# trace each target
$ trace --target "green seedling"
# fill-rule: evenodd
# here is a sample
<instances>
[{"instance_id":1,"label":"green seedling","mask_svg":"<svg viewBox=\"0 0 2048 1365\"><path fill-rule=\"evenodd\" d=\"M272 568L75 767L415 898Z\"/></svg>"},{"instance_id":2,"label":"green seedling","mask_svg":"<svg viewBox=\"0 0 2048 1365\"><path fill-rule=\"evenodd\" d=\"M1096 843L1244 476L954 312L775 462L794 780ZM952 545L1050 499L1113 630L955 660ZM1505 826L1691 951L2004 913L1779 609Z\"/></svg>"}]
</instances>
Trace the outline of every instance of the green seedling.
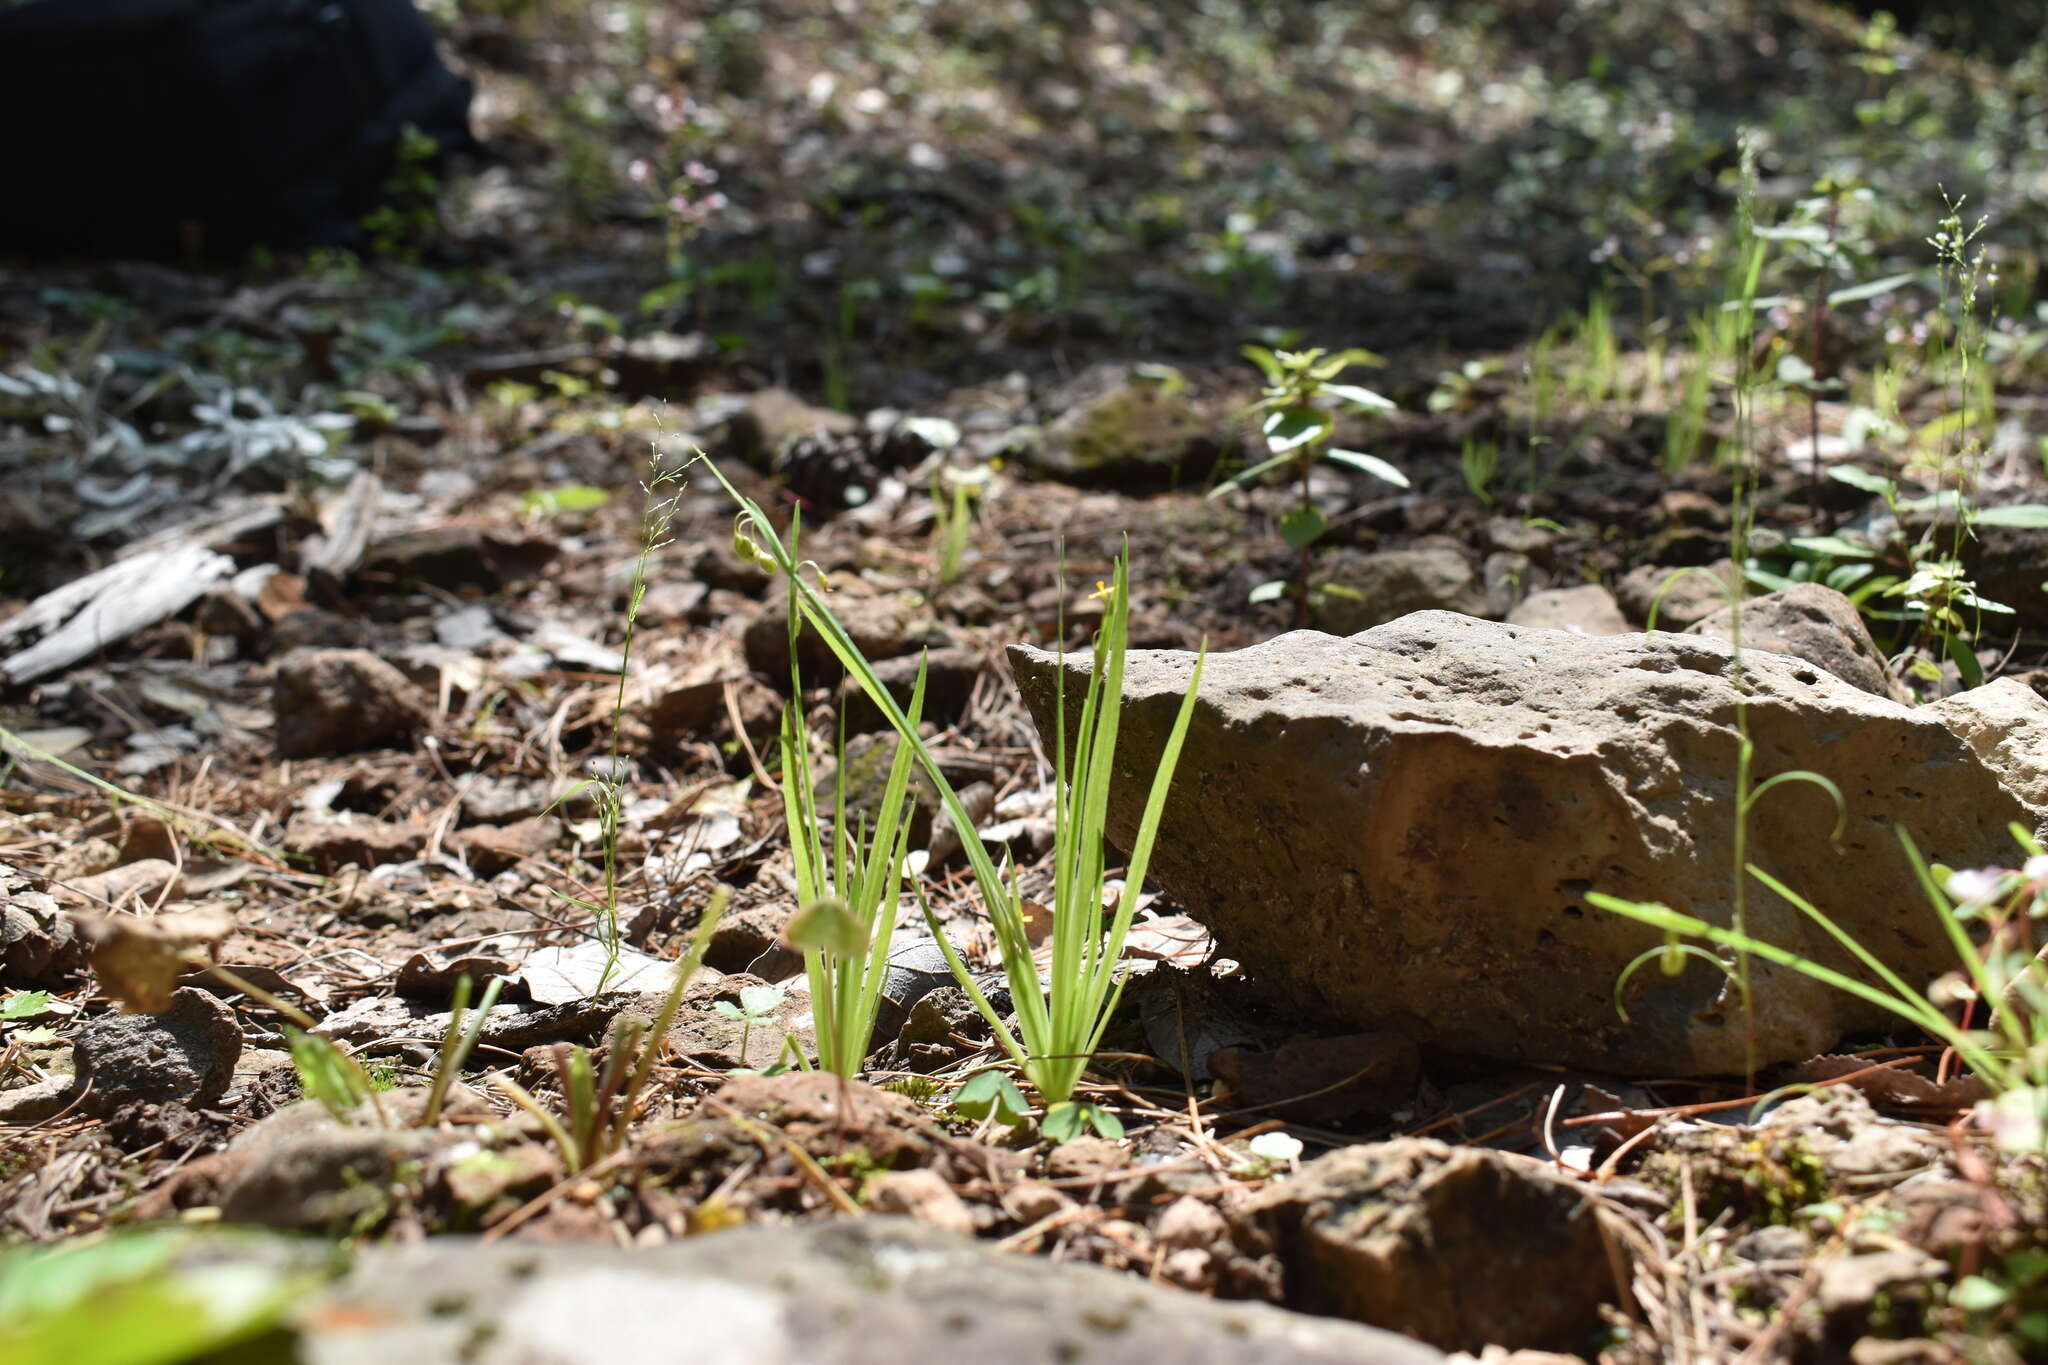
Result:
<instances>
[{"instance_id":1,"label":"green seedling","mask_svg":"<svg viewBox=\"0 0 2048 1365\"><path fill-rule=\"evenodd\" d=\"M1104 931L1105 830L1120 715L1129 621L1128 550L1117 558L1111 582L1097 589L1105 608L1077 733L1070 738L1063 668L1056 671L1055 744L1056 786L1054 880L1048 985L1041 988L1024 903L1012 866L1007 883L983 850L989 877L982 885L1016 1012L1020 1038L1012 1038L924 903L927 918L960 983L1051 1111L1071 1098L1114 1012L1123 987L1119 961L1200 686L1203 660L1198 657L1187 693L1162 751L1108 928ZM1077 1118L1104 1127L1085 1107Z\"/></svg>"},{"instance_id":2,"label":"green seedling","mask_svg":"<svg viewBox=\"0 0 2048 1365\"><path fill-rule=\"evenodd\" d=\"M933 540L938 556L938 578L941 586L949 586L958 580L974 525L974 508L992 476L986 466L970 469L947 468L933 483L931 493L934 512Z\"/></svg>"},{"instance_id":3,"label":"green seedling","mask_svg":"<svg viewBox=\"0 0 2048 1365\"><path fill-rule=\"evenodd\" d=\"M1298 626L1309 620L1309 585L1313 546L1328 529L1327 520L1310 495L1310 473L1317 460L1327 460L1405 488L1410 482L1400 470L1377 456L1329 445L1340 413L1391 413L1396 404L1372 390L1338 381L1338 376L1351 367L1384 364L1381 358L1357 347L1329 354L1320 348L1297 352L1250 344L1242 350L1268 381L1260 396L1242 414L1256 417L1270 456L1234 475L1210 492L1213 498L1285 467L1293 472L1300 496L1296 507L1283 516L1279 527L1283 538L1299 557L1293 590ZM1255 592L1254 600L1270 600L1280 592L1268 584Z\"/></svg>"},{"instance_id":4,"label":"green seedling","mask_svg":"<svg viewBox=\"0 0 2048 1365\"><path fill-rule=\"evenodd\" d=\"M992 1120L1005 1126L1015 1127L1028 1117L1029 1103L1007 1072L992 1068L977 1073L962 1084L949 1100L949 1106L963 1117L978 1122Z\"/></svg>"},{"instance_id":5,"label":"green seedling","mask_svg":"<svg viewBox=\"0 0 2048 1365\"><path fill-rule=\"evenodd\" d=\"M550 518L562 515L595 511L609 505L613 495L610 490L584 485L567 485L546 489L533 489L524 494L522 501L527 515L533 518Z\"/></svg>"},{"instance_id":6,"label":"green seedling","mask_svg":"<svg viewBox=\"0 0 2048 1365\"><path fill-rule=\"evenodd\" d=\"M598 1072L588 1048L562 1046L555 1051L555 1062L569 1122L566 1126L523 1086L500 1074L490 1080L510 1100L537 1120L558 1150L570 1172L582 1171L622 1150L687 988L702 962L731 895L722 888L712 896L682 958L676 964L675 977L651 1026L641 1017L621 1016L602 1070Z\"/></svg>"},{"instance_id":7,"label":"green seedling","mask_svg":"<svg viewBox=\"0 0 2048 1365\"><path fill-rule=\"evenodd\" d=\"M318 1101L337 1120L349 1123L365 1104L371 1103L378 1089L363 1067L329 1040L288 1025L285 1030L293 1065L305 1095Z\"/></svg>"},{"instance_id":8,"label":"green seedling","mask_svg":"<svg viewBox=\"0 0 2048 1365\"><path fill-rule=\"evenodd\" d=\"M450 1018L438 1055L427 1104L422 1116L422 1125L430 1126L438 1122L449 1088L478 1043L483 1029L503 987L502 978L491 979L473 1018L464 1023L472 988L470 976L464 974L457 979L452 1002Z\"/></svg>"},{"instance_id":9,"label":"green seedling","mask_svg":"<svg viewBox=\"0 0 2048 1365\"><path fill-rule=\"evenodd\" d=\"M1500 449L1498 443L1467 437L1461 449L1461 468L1468 491L1486 507L1491 508L1494 501L1491 491L1491 485L1499 467Z\"/></svg>"},{"instance_id":10,"label":"green seedling","mask_svg":"<svg viewBox=\"0 0 2048 1365\"><path fill-rule=\"evenodd\" d=\"M769 1022L787 999L787 993L782 987L774 985L742 987L738 1003L722 1000L714 1003L713 1011L723 1016L741 1021L742 1031L739 1053L743 1060L748 1056L752 1030L756 1025Z\"/></svg>"},{"instance_id":11,"label":"green seedling","mask_svg":"<svg viewBox=\"0 0 2048 1365\"><path fill-rule=\"evenodd\" d=\"M1128 552L1119 555L1112 582L1099 589L1106 606L1076 744L1070 756L1063 680L1058 699L1056 761L1059 771L1049 982L1040 985L1022 893L997 865L936 757L813 585L802 578L798 561L762 510L706 462L741 509L736 524L736 550L743 559L789 575L798 608L923 767L960 839L990 917L1018 1016L1018 1034L1007 1028L972 978L919 892L920 904L962 987L994 1030L997 1040L1050 1107L1068 1099L1096 1050L1121 991L1119 961L1199 688L1200 661L1155 770L1152 787L1131 846L1122 893L1104 928L1104 830L1118 723L1128 625Z\"/></svg>"},{"instance_id":12,"label":"green seedling","mask_svg":"<svg viewBox=\"0 0 2048 1365\"><path fill-rule=\"evenodd\" d=\"M784 799L800 905L786 936L805 956L820 1067L842 1077L858 1075L876 1025L903 886L910 831L906 814L914 748L898 743L871 828L848 820L843 752L834 785L834 817L828 842L816 804L802 722L793 706L785 710L781 743ZM920 667L907 718L914 729L921 714L926 680Z\"/></svg>"},{"instance_id":13,"label":"green seedling","mask_svg":"<svg viewBox=\"0 0 2048 1365\"><path fill-rule=\"evenodd\" d=\"M13 1365L174 1365L202 1359L277 1358L259 1344L283 1326L297 1308L344 1268L338 1251L331 1245L245 1230L156 1226L0 1252L0 1357Z\"/></svg>"},{"instance_id":14,"label":"green seedling","mask_svg":"<svg viewBox=\"0 0 2048 1365\"><path fill-rule=\"evenodd\" d=\"M621 755L623 717L639 614L645 598L652 559L667 543L684 486L677 471L657 471L644 488L647 499L642 521L642 539L629 587L619 677L616 685L608 760L604 775L575 783L556 797L549 811L586 792L597 807L602 865L602 891L596 898L578 897L549 887L551 894L593 916L607 959L592 995L603 993L617 969L623 945L619 903L619 839L627 792Z\"/></svg>"}]
</instances>

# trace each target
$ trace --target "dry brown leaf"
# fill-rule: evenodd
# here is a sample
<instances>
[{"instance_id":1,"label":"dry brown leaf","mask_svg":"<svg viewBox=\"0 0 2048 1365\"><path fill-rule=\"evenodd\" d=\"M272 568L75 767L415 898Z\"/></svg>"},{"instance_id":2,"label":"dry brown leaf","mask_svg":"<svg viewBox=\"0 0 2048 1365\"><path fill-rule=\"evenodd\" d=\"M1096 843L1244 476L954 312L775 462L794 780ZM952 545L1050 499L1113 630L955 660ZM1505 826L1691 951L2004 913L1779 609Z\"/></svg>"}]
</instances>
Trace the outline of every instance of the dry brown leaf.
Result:
<instances>
[{"instance_id":1,"label":"dry brown leaf","mask_svg":"<svg viewBox=\"0 0 2048 1365\"><path fill-rule=\"evenodd\" d=\"M232 916L221 907L152 916L103 916L79 917L93 943L91 962L101 989L119 999L128 1012L155 1014L167 1010L180 977L192 965L204 965L235 928Z\"/></svg>"}]
</instances>

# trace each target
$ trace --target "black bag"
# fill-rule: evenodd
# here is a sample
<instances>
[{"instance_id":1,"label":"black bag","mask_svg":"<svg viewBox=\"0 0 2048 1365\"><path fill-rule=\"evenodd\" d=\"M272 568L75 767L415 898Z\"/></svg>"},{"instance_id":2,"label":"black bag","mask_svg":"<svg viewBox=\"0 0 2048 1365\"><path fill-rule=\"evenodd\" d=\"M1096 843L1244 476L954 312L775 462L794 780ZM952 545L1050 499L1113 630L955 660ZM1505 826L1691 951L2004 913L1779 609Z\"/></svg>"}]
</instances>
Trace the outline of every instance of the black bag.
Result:
<instances>
[{"instance_id":1,"label":"black bag","mask_svg":"<svg viewBox=\"0 0 2048 1365\"><path fill-rule=\"evenodd\" d=\"M377 206L407 124L434 139L443 154L474 147L466 120L472 87L439 62L432 29L410 0L39 0L9 8L0 2L0 245L92 252L230 253L259 242L281 247L360 244L362 217Z\"/></svg>"}]
</instances>

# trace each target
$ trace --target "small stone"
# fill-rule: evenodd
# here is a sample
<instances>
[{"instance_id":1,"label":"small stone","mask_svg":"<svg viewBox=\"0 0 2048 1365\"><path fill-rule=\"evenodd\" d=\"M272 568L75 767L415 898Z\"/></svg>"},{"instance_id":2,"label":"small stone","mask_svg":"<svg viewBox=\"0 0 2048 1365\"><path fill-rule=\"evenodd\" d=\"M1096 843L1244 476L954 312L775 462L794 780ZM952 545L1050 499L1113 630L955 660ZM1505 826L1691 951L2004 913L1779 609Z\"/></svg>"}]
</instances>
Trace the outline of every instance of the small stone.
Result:
<instances>
[{"instance_id":1,"label":"small stone","mask_svg":"<svg viewBox=\"0 0 2048 1365\"><path fill-rule=\"evenodd\" d=\"M907 711L921 666L924 670L926 689L920 720L944 727L961 718L987 661L980 650L965 648L941 648L880 661L873 666L876 676L899 706ZM841 704L849 731L859 732L883 728L888 722L855 679L848 679L841 689Z\"/></svg>"},{"instance_id":2,"label":"small stone","mask_svg":"<svg viewBox=\"0 0 2048 1365\"><path fill-rule=\"evenodd\" d=\"M1173 1249L1207 1249L1226 1239L1228 1235L1228 1226L1222 1214L1209 1202L1189 1196L1183 1196L1167 1207L1153 1227L1153 1239L1161 1246Z\"/></svg>"},{"instance_id":3,"label":"small stone","mask_svg":"<svg viewBox=\"0 0 2048 1365\"><path fill-rule=\"evenodd\" d=\"M1594 1196L1540 1163L1489 1150L1453 1147L1430 1139L1401 1139L1340 1149L1304 1165L1298 1174L1253 1194L1238 1219L1272 1244L1285 1264L1290 1303L1392 1330L1445 1349L1477 1351L1487 1346L1569 1350L1585 1345L1602 1327L1601 1311L1616 1295Z\"/></svg>"},{"instance_id":4,"label":"small stone","mask_svg":"<svg viewBox=\"0 0 2048 1365\"><path fill-rule=\"evenodd\" d=\"M1018 1221L1029 1224L1060 1214L1075 1206L1075 1201L1058 1188L1042 1181L1024 1180L1010 1187L1002 1196L1005 1209Z\"/></svg>"},{"instance_id":5,"label":"small stone","mask_svg":"<svg viewBox=\"0 0 2048 1365\"><path fill-rule=\"evenodd\" d=\"M365 868L409 860L419 855L429 832L424 820L384 821L350 811L339 815L302 811L295 814L288 823L283 838L284 847L311 860L323 873L350 864Z\"/></svg>"},{"instance_id":6,"label":"small stone","mask_svg":"<svg viewBox=\"0 0 2048 1365\"><path fill-rule=\"evenodd\" d=\"M1100 1178L1121 1171L1130 1164L1129 1156L1118 1143L1098 1136L1084 1135L1060 1144L1045 1157L1045 1169L1048 1176L1055 1179Z\"/></svg>"},{"instance_id":7,"label":"small stone","mask_svg":"<svg viewBox=\"0 0 2048 1365\"><path fill-rule=\"evenodd\" d=\"M1095 1267L1013 1254L899 1217L868 1217L796 1226L753 1226L651 1246L549 1245L530 1238L484 1245L463 1237L365 1247L346 1280L318 1294L296 1314L299 1356L316 1362L404 1361L411 1365L502 1365L572 1361L718 1361L738 1365L851 1365L855 1362L1064 1362L1075 1365L1157 1360L1182 1365L1338 1365L1431 1365L1441 1354L1387 1333L1256 1304L1212 1301Z\"/></svg>"},{"instance_id":8,"label":"small stone","mask_svg":"<svg viewBox=\"0 0 2048 1365\"><path fill-rule=\"evenodd\" d=\"M1130 366L1107 364L1093 367L1047 398L1046 408L1059 414L1044 429L1043 441L1021 453L1026 464L1058 480L1078 486L1119 488L1131 491L1201 486L1223 450L1222 429L1183 386L1137 374Z\"/></svg>"},{"instance_id":9,"label":"small stone","mask_svg":"<svg viewBox=\"0 0 2048 1365\"><path fill-rule=\"evenodd\" d=\"M868 1206L877 1212L902 1214L927 1225L946 1231L969 1235L975 1231L974 1219L967 1205L940 1174L930 1168L882 1173L869 1182L866 1192Z\"/></svg>"},{"instance_id":10,"label":"small stone","mask_svg":"<svg viewBox=\"0 0 2048 1365\"><path fill-rule=\"evenodd\" d=\"M277 752L285 758L316 757L398 745L428 723L427 707L401 672L367 650L296 650L278 662L274 688Z\"/></svg>"},{"instance_id":11,"label":"small stone","mask_svg":"<svg viewBox=\"0 0 2048 1365\"><path fill-rule=\"evenodd\" d=\"M1656 611L1656 629L1667 631L1682 631L1727 606L1730 586L1738 582L1736 569L1731 560L1723 559L1702 568L1685 568L1648 564L1631 571L1616 585L1615 597L1631 621L1647 624L1653 605Z\"/></svg>"},{"instance_id":12,"label":"small stone","mask_svg":"<svg viewBox=\"0 0 2048 1365\"><path fill-rule=\"evenodd\" d=\"M758 472L767 473L786 450L803 438L822 433L830 437L856 434L860 423L852 415L812 405L786 389L770 387L749 395L743 408L730 419L726 433L728 449Z\"/></svg>"},{"instance_id":13,"label":"small stone","mask_svg":"<svg viewBox=\"0 0 2048 1365\"><path fill-rule=\"evenodd\" d=\"M160 1015L106 1015L88 1022L73 1045L76 1075L92 1087L84 1105L91 1112L103 1115L131 1103L178 1101L192 1108L204 1108L226 1092L241 1053L242 1038L233 1009L206 991L185 987L172 994L170 1009Z\"/></svg>"},{"instance_id":14,"label":"small stone","mask_svg":"<svg viewBox=\"0 0 2048 1365\"><path fill-rule=\"evenodd\" d=\"M469 586L494 590L535 577L560 554L560 545L544 536L501 537L470 525L451 525L398 534L369 547L363 570L404 584L416 582L451 591Z\"/></svg>"},{"instance_id":15,"label":"small stone","mask_svg":"<svg viewBox=\"0 0 2048 1365\"><path fill-rule=\"evenodd\" d=\"M929 614L915 599L900 593L859 593L851 585L836 595L831 606L850 639L872 664L927 646L940 646L949 643ZM773 595L763 611L747 625L741 642L748 667L781 690L790 680L790 645L786 601ZM821 636L807 625L799 634L799 662L806 687L837 681L843 669Z\"/></svg>"},{"instance_id":16,"label":"small stone","mask_svg":"<svg viewBox=\"0 0 2048 1365\"><path fill-rule=\"evenodd\" d=\"M554 846L562 836L562 821L551 817L534 817L504 825L482 824L458 830L449 836L448 843L463 853L473 870L481 876L489 877L529 860L536 859Z\"/></svg>"},{"instance_id":17,"label":"small stone","mask_svg":"<svg viewBox=\"0 0 2048 1365\"><path fill-rule=\"evenodd\" d=\"M1853 602L1841 592L1817 583L1799 583L1787 588L1744 600L1741 607L1741 632L1743 649L1765 651L1802 659L1873 695L1903 700L1892 679L1886 660ZM1687 632L1733 642L1736 609L1724 607L1689 627Z\"/></svg>"},{"instance_id":18,"label":"small stone","mask_svg":"<svg viewBox=\"0 0 2048 1365\"><path fill-rule=\"evenodd\" d=\"M1506 619L1510 624L1546 629L1561 629L1588 636L1609 636L1627 634L1632 629L1611 592L1599 584L1587 584L1574 587L1545 589L1533 593L1508 613Z\"/></svg>"},{"instance_id":19,"label":"small stone","mask_svg":"<svg viewBox=\"0 0 2048 1365\"><path fill-rule=\"evenodd\" d=\"M2048 700L2018 680L2002 678L1924 707L1968 745L1982 763L1993 771L2029 806L2037 827L2048 820Z\"/></svg>"},{"instance_id":20,"label":"small stone","mask_svg":"<svg viewBox=\"0 0 2048 1365\"><path fill-rule=\"evenodd\" d=\"M1793 784L1772 793L1750 825L1747 856L1808 896L1849 935L1907 979L1930 980L1955 967L1952 948L1898 888L1913 876L1891 828L1904 823L1926 857L1955 866L2007 865L2014 851L2005 827L2034 809L1935 714L1863 692L1807 662L1761 652L1746 659L1737 693L1731 647L1713 638L1657 632L1595 639L1429 611L1342 640L1304 630L1209 658L1149 870L1278 1001L1313 1002L1322 1018L1363 1031L1401 1030L1418 1043L1481 1056L1628 1072L1703 1075L1813 1057L1850 1031L1889 1022L1882 1010L1798 973L1756 960L1754 1054L1726 975L1700 962L1676 977L1637 972L1625 1024L1614 1012L1615 980L1660 935L1586 900L1589 891L1672 906L1724 926L1729 916L1730 808L1742 738L1734 724L1739 696L1762 774L1809 768L1840 785L1850 816L1838 846L1825 838L1835 813L1827 793ZM1119 751L1107 809L1108 838L1127 848L1195 662L1188 652L1132 651L1126 666ZM1051 742L1055 672L1066 669L1070 727L1086 686L1086 658L1012 647L1012 668L1043 740ZM1779 898L1749 899L1750 934L1838 970L1858 970L1839 944Z\"/></svg>"},{"instance_id":21,"label":"small stone","mask_svg":"<svg viewBox=\"0 0 2048 1365\"><path fill-rule=\"evenodd\" d=\"M781 936L796 906L788 900L773 900L754 904L726 914L715 929L704 959L706 965L728 973L750 973L772 983L783 980L803 971L803 954L783 944Z\"/></svg>"},{"instance_id":22,"label":"small stone","mask_svg":"<svg viewBox=\"0 0 2048 1365\"><path fill-rule=\"evenodd\" d=\"M1419 611L1439 609L1481 616L1487 609L1485 587L1463 550L1445 545L1364 555L1347 552L1328 557L1316 583L1323 590L1313 595L1315 625L1323 631L1347 636Z\"/></svg>"}]
</instances>

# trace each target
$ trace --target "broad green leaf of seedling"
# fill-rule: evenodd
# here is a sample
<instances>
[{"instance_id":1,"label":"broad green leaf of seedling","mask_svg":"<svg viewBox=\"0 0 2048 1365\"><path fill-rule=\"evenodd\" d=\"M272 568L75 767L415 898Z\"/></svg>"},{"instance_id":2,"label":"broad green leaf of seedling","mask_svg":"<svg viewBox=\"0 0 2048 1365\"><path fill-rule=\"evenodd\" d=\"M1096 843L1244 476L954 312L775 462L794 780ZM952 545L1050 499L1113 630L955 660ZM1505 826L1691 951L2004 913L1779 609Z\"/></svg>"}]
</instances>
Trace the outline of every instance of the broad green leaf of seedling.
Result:
<instances>
[{"instance_id":1,"label":"broad green leaf of seedling","mask_svg":"<svg viewBox=\"0 0 2048 1365\"><path fill-rule=\"evenodd\" d=\"M1321 392L1357 408L1384 412L1397 410L1393 401L1374 391L1355 385L1324 382L1321 386Z\"/></svg>"},{"instance_id":2,"label":"broad green leaf of seedling","mask_svg":"<svg viewBox=\"0 0 2048 1365\"><path fill-rule=\"evenodd\" d=\"M726 1017L759 1021L772 1015L785 1001L786 993L780 986L749 986L741 989L739 1002L719 1001L714 1003L714 1011Z\"/></svg>"},{"instance_id":3,"label":"broad green leaf of seedling","mask_svg":"<svg viewBox=\"0 0 2048 1365\"><path fill-rule=\"evenodd\" d=\"M1280 527L1283 539L1291 548L1300 551L1321 537L1327 528L1327 522L1321 511L1313 506L1294 509L1281 519Z\"/></svg>"},{"instance_id":4,"label":"broad green leaf of seedling","mask_svg":"<svg viewBox=\"0 0 2048 1365\"><path fill-rule=\"evenodd\" d=\"M221 1353L266 1331L329 1276L312 1258L282 1247L267 1252L258 1240L227 1236L203 1240L182 1229L151 1229L81 1246L14 1252L0 1259L0 1357L13 1365L168 1365ZM180 1252L210 1245L225 1249L210 1261L201 1255L181 1263Z\"/></svg>"},{"instance_id":5,"label":"broad green leaf of seedling","mask_svg":"<svg viewBox=\"0 0 2048 1365\"><path fill-rule=\"evenodd\" d=\"M1005 1071L987 1070L970 1077L950 1099L950 1106L964 1116L977 1121L992 1118L1005 1125L1013 1127L1022 1122L1028 1111L1028 1103L1013 1079Z\"/></svg>"},{"instance_id":6,"label":"broad green leaf of seedling","mask_svg":"<svg viewBox=\"0 0 2048 1365\"><path fill-rule=\"evenodd\" d=\"M1306 407L1289 407L1269 413L1261 426L1270 451L1277 456L1324 437L1334 424L1328 414Z\"/></svg>"},{"instance_id":7,"label":"broad green leaf of seedling","mask_svg":"<svg viewBox=\"0 0 2048 1365\"><path fill-rule=\"evenodd\" d=\"M1040 1124L1040 1134L1054 1143L1064 1143L1082 1135L1084 1131L1091 1128L1100 1136L1113 1140L1123 1138L1125 1131L1121 1121L1113 1114L1090 1102L1067 1100L1051 1105Z\"/></svg>"},{"instance_id":8,"label":"broad green leaf of seedling","mask_svg":"<svg viewBox=\"0 0 2048 1365\"><path fill-rule=\"evenodd\" d=\"M784 934L790 945L802 951L820 950L842 957L851 958L864 952L868 946L868 930L839 897L825 897L803 906L791 920Z\"/></svg>"},{"instance_id":9,"label":"broad green leaf of seedling","mask_svg":"<svg viewBox=\"0 0 2048 1365\"><path fill-rule=\"evenodd\" d=\"M1362 452L1341 448L1332 448L1323 452L1323 457L1333 462L1357 469L1398 487L1407 488L1411 486L1409 478L1397 468L1379 457Z\"/></svg>"}]
</instances>

